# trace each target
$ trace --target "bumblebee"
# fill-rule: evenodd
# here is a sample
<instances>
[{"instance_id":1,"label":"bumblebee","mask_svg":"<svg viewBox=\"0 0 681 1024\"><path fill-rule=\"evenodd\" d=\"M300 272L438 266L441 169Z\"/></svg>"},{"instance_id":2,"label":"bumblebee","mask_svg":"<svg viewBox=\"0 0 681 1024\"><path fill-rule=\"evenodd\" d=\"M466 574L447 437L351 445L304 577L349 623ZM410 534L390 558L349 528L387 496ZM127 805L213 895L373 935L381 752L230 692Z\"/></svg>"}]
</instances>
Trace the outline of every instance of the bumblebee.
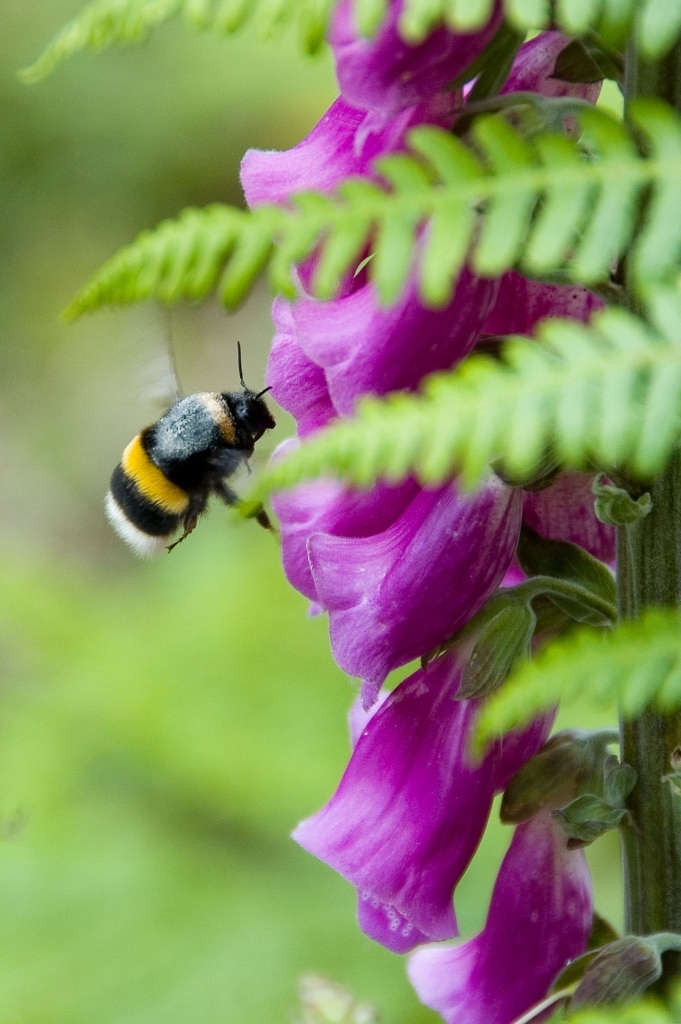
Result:
<instances>
[{"instance_id":1,"label":"bumblebee","mask_svg":"<svg viewBox=\"0 0 681 1024\"><path fill-rule=\"evenodd\" d=\"M150 557L165 548L170 551L194 530L212 495L217 495L226 505L237 505L240 499L225 481L253 455L255 444L266 431L275 427L275 421L262 397L270 388L254 393L244 384L240 346L238 346L238 365L242 392L196 393L175 401L159 420L144 429L130 442L112 475L105 501L106 514L114 530L139 557ZM261 507L253 516L264 528L272 528L266 513ZM169 543L180 528L184 531L176 541Z\"/></svg>"}]
</instances>

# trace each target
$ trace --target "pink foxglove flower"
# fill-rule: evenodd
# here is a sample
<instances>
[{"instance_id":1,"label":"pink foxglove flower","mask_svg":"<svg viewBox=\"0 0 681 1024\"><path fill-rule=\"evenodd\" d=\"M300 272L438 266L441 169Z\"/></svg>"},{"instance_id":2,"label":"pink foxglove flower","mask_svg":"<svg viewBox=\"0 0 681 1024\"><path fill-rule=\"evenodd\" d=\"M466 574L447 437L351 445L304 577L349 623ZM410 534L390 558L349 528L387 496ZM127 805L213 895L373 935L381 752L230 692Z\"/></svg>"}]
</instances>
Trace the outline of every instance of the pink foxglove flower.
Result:
<instances>
[{"instance_id":1,"label":"pink foxglove flower","mask_svg":"<svg viewBox=\"0 0 681 1024\"><path fill-rule=\"evenodd\" d=\"M349 102L360 108L377 111L383 118L430 97L444 90L463 73L493 38L501 23L501 5L497 0L492 15L480 30L470 33L455 33L445 27L438 27L419 43L404 42L398 30L398 23L404 7L403 0L391 2L385 19L376 35L370 39L364 38L357 29L352 0L341 0L335 8L330 31L330 40L334 53L337 75L341 92Z\"/></svg>"},{"instance_id":2,"label":"pink foxglove flower","mask_svg":"<svg viewBox=\"0 0 681 1024\"><path fill-rule=\"evenodd\" d=\"M306 546L319 605L329 612L331 644L336 662L350 675L358 676L377 691L390 671L422 655L461 627L493 593L510 564L517 543L522 503L521 492L492 477L473 495L461 495L453 484L433 490L423 489L387 529L367 537L321 534L310 535Z\"/></svg>"},{"instance_id":3,"label":"pink foxglove flower","mask_svg":"<svg viewBox=\"0 0 681 1024\"><path fill-rule=\"evenodd\" d=\"M299 843L345 876L358 890L359 922L367 934L395 951L404 952L425 941L449 938L458 934L452 902L453 891L481 839L494 796L527 759L536 753L548 734L552 716L544 716L522 733L512 734L493 746L481 764L473 763L468 748L480 700L455 701L461 673L449 655L414 673L391 693L363 727L348 767L334 796L320 812L300 824L293 835Z\"/></svg>"},{"instance_id":4,"label":"pink foxglove flower","mask_svg":"<svg viewBox=\"0 0 681 1024\"><path fill-rule=\"evenodd\" d=\"M509 1024L546 996L552 981L570 960L584 953L592 924L592 889L583 849L568 850L566 836L546 811L518 826L496 881L486 925L477 937L450 947L427 947L414 953L407 971L421 1001L439 1012L447 1024Z\"/></svg>"},{"instance_id":5,"label":"pink foxglove flower","mask_svg":"<svg viewBox=\"0 0 681 1024\"><path fill-rule=\"evenodd\" d=\"M612 563L615 559L616 533L615 527L604 524L597 519L594 510L594 497L592 491L593 476L587 473L562 472L549 488L525 495L524 501L523 522L546 538L571 542L585 548L593 556L607 563Z\"/></svg>"}]
</instances>

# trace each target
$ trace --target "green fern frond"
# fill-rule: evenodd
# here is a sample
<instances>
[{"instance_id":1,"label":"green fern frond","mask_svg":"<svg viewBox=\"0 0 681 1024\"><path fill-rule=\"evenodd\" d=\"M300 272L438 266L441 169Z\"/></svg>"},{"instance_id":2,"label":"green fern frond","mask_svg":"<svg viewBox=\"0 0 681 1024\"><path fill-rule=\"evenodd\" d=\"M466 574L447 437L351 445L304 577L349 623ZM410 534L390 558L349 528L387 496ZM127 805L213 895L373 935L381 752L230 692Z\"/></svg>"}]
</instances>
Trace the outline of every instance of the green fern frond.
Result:
<instances>
[{"instance_id":1,"label":"green fern frond","mask_svg":"<svg viewBox=\"0 0 681 1024\"><path fill-rule=\"evenodd\" d=\"M158 299L203 297L225 270L224 301L233 306L240 302L271 254L271 279L275 289L291 293L291 265L322 249L313 286L318 297L330 298L365 246L374 249L369 271L385 304L397 300L413 262L427 305L446 305L467 253L471 267L482 276L495 276L516 265L533 277L562 272L575 281L591 285L607 278L612 260L633 242L631 265L640 285L675 274L681 249L681 219L675 214L681 204L681 119L663 103L647 100L632 105L631 120L648 153L641 155L630 131L608 114L586 107L579 115L588 140L589 159L578 143L556 133L527 139L501 116L489 116L476 122L474 133L479 155L445 131L430 126L417 129L410 135L411 154L395 154L377 162L384 182L350 178L333 196L302 192L292 197L290 209L263 206L247 214L214 206L203 215L195 211L144 235L105 265L70 306L73 316L106 303L130 302L152 295ZM154 292L146 275L140 284L134 276L154 261ZM638 201L645 189L649 198L642 223L637 223ZM196 227L204 218L210 229L211 251L203 252L207 232ZM199 288L194 268L209 262L213 274L200 276Z\"/></svg>"},{"instance_id":2,"label":"green fern frond","mask_svg":"<svg viewBox=\"0 0 681 1024\"><path fill-rule=\"evenodd\" d=\"M63 60L85 50L100 50L116 45L131 45L142 42L155 28L180 15L193 27L232 34L250 19L267 35L296 20L304 48L309 52L316 51L323 41L334 0L206 0L94 0L59 31L33 65L24 72L25 81L36 81L46 76ZM621 47L630 33L638 42L645 57L658 58L671 49L681 32L681 0L582 0L577 4L572 0L559 0L555 5L546 0L504 0L504 12L510 24L521 31L557 26L573 36L596 31L608 47ZM484 24L493 8L493 0L405 0L400 26L401 34L409 41L418 41L443 22L455 30L472 31ZM355 0L356 17L361 32L368 36L376 32L385 16L388 0Z\"/></svg>"},{"instance_id":3,"label":"green fern frond","mask_svg":"<svg viewBox=\"0 0 681 1024\"><path fill-rule=\"evenodd\" d=\"M322 44L333 0L255 0L93 0L58 32L35 62L21 73L26 82L35 82L49 75L59 63L82 51L100 51L113 46L131 46L145 41L154 30L177 17L181 17L192 27L231 35L249 21L254 22L258 31L265 36L270 36L288 23L297 22L303 46L307 52L314 52ZM366 20L375 22L375 14Z\"/></svg>"},{"instance_id":4,"label":"green fern frond","mask_svg":"<svg viewBox=\"0 0 681 1024\"><path fill-rule=\"evenodd\" d=\"M396 480L414 474L426 485L436 485L457 475L464 486L473 486L494 462L510 480L527 480L540 467L547 451L551 451L559 463L577 468L620 466L646 480L659 472L681 435L681 301L677 293L653 300L651 315L658 325L657 331L626 311L611 308L596 315L588 326L569 321L547 320L540 327L536 340L510 339L499 360L474 354L452 372L435 375L425 382L422 395L395 394L384 399L367 398L360 404L355 418L340 421L311 438L284 459L272 465L260 479L259 494L319 476L334 475L362 487L380 478Z\"/></svg>"},{"instance_id":5,"label":"green fern frond","mask_svg":"<svg viewBox=\"0 0 681 1024\"><path fill-rule=\"evenodd\" d=\"M502 687L489 698L480 716L476 740L482 747L496 735L528 722L539 712L559 702L563 708L578 703L596 708L613 709L619 705L627 718L635 716L651 703L664 712L671 712L681 706L681 647L679 643L681 616L679 609L654 609L647 612L638 620L621 623L612 633L582 628L548 645L535 657L522 663Z\"/></svg>"}]
</instances>

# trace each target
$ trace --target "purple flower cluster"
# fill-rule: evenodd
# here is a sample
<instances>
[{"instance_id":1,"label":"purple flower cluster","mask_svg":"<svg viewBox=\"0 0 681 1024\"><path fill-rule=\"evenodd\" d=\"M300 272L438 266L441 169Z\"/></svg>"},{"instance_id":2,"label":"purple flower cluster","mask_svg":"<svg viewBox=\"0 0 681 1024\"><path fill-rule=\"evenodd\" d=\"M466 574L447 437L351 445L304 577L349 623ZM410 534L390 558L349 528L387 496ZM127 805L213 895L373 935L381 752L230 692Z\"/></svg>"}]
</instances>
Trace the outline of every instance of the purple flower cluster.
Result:
<instances>
[{"instance_id":1,"label":"purple flower cluster","mask_svg":"<svg viewBox=\"0 0 681 1024\"><path fill-rule=\"evenodd\" d=\"M325 807L295 830L298 842L347 877L358 890L359 922L367 934L397 952L458 935L452 895L482 836L494 796L547 739L553 716L546 716L521 733L501 737L479 765L470 762L467 752L480 701L455 699L461 676L461 655L450 654L415 672L388 695L381 688L389 672L425 654L465 624L514 570L514 554L523 521L548 538L574 540L605 561L613 560L613 533L593 516L589 477L564 473L553 487L532 496L490 475L475 495L461 493L455 481L428 490L412 479L359 493L333 480L317 481L276 496L274 506L280 521L284 568L290 582L328 616L333 657L348 674L362 679L362 705L353 710L355 749L337 791ZM365 272L347 278L335 300L319 302L308 291L311 264L298 268L299 294L295 301L275 300L273 313L276 330L266 379L276 400L295 417L301 439L353 411L360 396L418 389L425 374L452 367L475 348L483 334L531 333L540 318L560 315L585 321L600 301L586 289L537 284L512 271L497 279L481 278L464 267L446 307L435 310L422 305L413 277L396 305L383 309ZM351 0L336 5L330 33L341 94L307 138L287 153L250 151L243 160L242 179L248 203L285 202L299 190L330 191L350 174L373 178L373 159L405 148L408 129L426 122L450 129L465 106L464 94L448 87L492 40L501 22L499 2L482 30L461 35L441 26L416 46L401 41L397 25L402 3L391 2L388 18L375 39L362 39L355 27ZM518 827L499 874L485 928L479 936L450 948L419 949L410 960L410 977L421 999L451 1021L508 1022L544 996L552 979L569 959L583 952L591 923L591 886L581 850L571 850L546 811ZM599 86L567 84L551 76L566 38L550 31L521 46L503 90L596 100Z\"/></svg>"}]
</instances>

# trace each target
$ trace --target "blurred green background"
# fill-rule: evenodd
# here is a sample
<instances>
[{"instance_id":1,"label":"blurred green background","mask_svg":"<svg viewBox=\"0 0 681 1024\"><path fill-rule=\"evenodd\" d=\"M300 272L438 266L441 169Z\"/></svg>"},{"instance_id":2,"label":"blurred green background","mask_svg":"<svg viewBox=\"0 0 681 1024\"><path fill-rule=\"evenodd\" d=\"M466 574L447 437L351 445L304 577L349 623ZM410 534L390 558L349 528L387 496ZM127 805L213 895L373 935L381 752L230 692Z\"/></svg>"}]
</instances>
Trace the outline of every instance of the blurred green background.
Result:
<instances>
[{"instance_id":1,"label":"blurred green background","mask_svg":"<svg viewBox=\"0 0 681 1024\"><path fill-rule=\"evenodd\" d=\"M157 391L167 390L166 342L171 337L184 391L236 385L235 340L242 341L247 381L260 384L271 332L268 295L260 288L240 313L230 317L212 304L163 313L151 307L105 312L67 328L58 313L100 263L135 234L188 205L240 200L238 161L248 146L287 147L308 132L335 94L330 61L299 58L292 34L267 45L247 32L229 41L168 25L143 48L73 59L40 85L24 86L15 75L79 7L77 0L9 0L0 9L0 173L3 258L0 294L0 561L0 1020L5 1024L211 1024L293 1020L298 975L311 970L329 975L379 1007L384 1022L417 1024L436 1018L418 1005L405 980L403 963L357 933L352 888L289 841L289 830L330 796L347 758L345 716L353 691L329 658L325 622L307 618L305 602L284 584L273 537L217 508L170 558L139 564L110 532L101 509L109 475L128 439L161 411ZM509 836L497 824L456 897L461 923L470 932L482 924L494 870ZM594 853L605 913L618 920L617 844L606 840ZM288 432L283 414L277 439Z\"/></svg>"}]
</instances>

